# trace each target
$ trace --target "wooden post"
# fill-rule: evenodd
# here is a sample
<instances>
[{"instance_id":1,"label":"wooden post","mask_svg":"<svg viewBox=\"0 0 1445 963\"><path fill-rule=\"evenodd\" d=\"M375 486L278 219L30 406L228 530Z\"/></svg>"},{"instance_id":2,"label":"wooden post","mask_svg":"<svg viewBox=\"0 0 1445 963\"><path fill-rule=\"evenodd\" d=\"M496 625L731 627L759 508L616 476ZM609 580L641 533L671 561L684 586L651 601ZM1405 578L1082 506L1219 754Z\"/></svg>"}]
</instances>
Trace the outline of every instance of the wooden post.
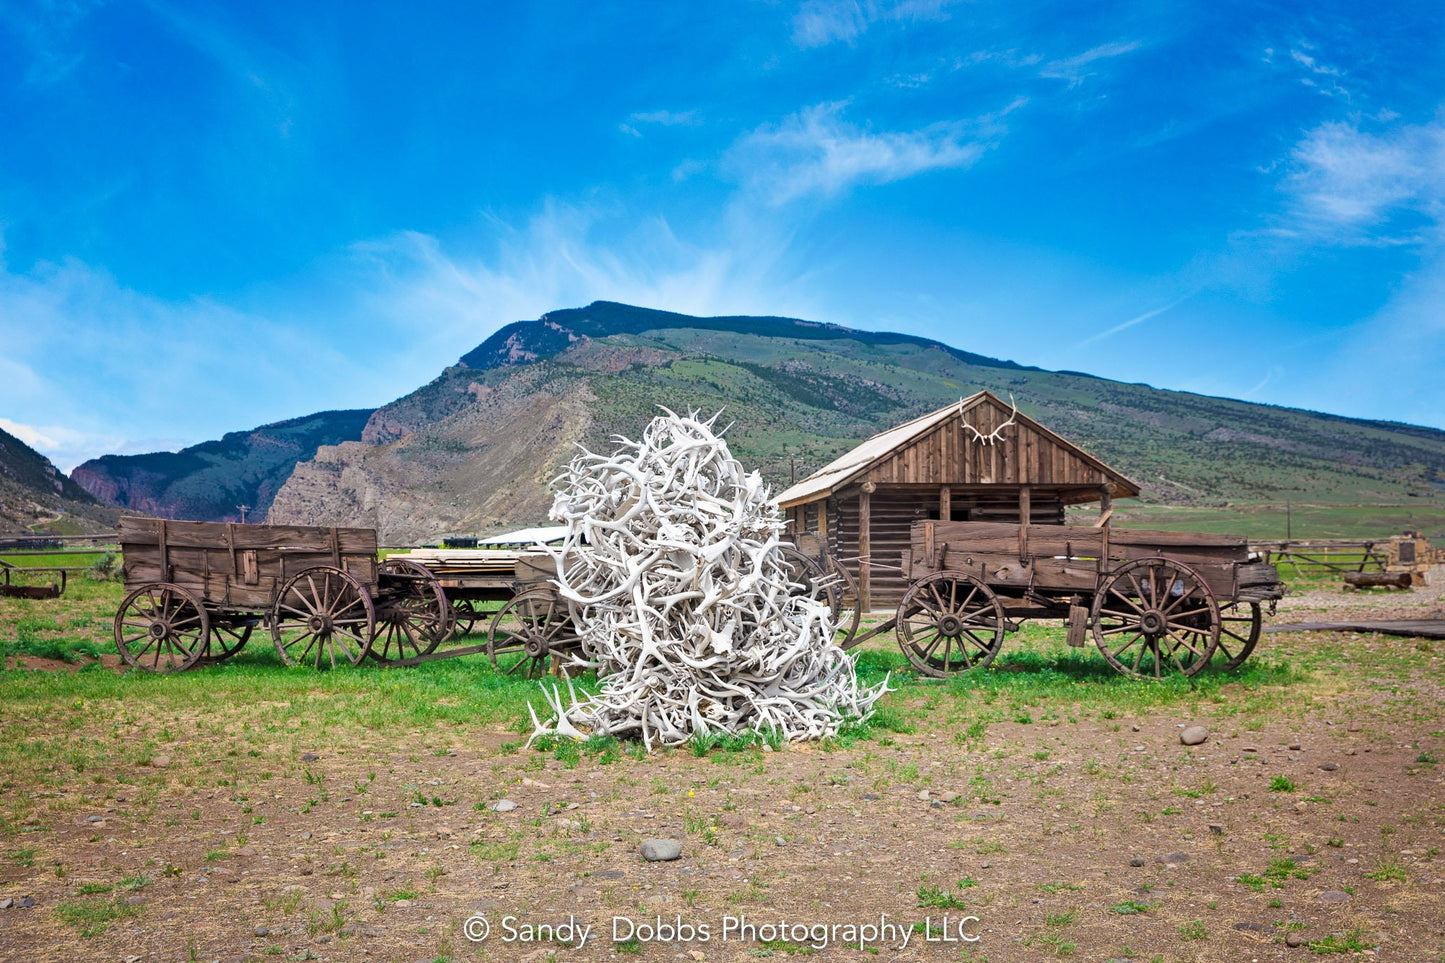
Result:
<instances>
[{"instance_id":1,"label":"wooden post","mask_svg":"<svg viewBox=\"0 0 1445 963\"><path fill-rule=\"evenodd\" d=\"M941 521L946 522L951 521L951 488L946 485L940 487L939 496L939 517Z\"/></svg>"},{"instance_id":2,"label":"wooden post","mask_svg":"<svg viewBox=\"0 0 1445 963\"><path fill-rule=\"evenodd\" d=\"M1112 510L1112 492L1110 486L1106 484L1101 486L1100 505L1100 513L1101 517L1105 516Z\"/></svg>"},{"instance_id":3,"label":"wooden post","mask_svg":"<svg viewBox=\"0 0 1445 963\"><path fill-rule=\"evenodd\" d=\"M1022 485L1019 491L1019 513L1021 525L1027 525L1031 523L1031 488L1027 485Z\"/></svg>"},{"instance_id":4,"label":"wooden post","mask_svg":"<svg viewBox=\"0 0 1445 963\"><path fill-rule=\"evenodd\" d=\"M859 591L861 612L871 612L871 494L877 488L873 482L865 482L861 488L859 499Z\"/></svg>"},{"instance_id":5,"label":"wooden post","mask_svg":"<svg viewBox=\"0 0 1445 963\"><path fill-rule=\"evenodd\" d=\"M818 502L818 535L824 547L826 548L828 531L827 527L828 523L827 518L827 499L825 498Z\"/></svg>"}]
</instances>

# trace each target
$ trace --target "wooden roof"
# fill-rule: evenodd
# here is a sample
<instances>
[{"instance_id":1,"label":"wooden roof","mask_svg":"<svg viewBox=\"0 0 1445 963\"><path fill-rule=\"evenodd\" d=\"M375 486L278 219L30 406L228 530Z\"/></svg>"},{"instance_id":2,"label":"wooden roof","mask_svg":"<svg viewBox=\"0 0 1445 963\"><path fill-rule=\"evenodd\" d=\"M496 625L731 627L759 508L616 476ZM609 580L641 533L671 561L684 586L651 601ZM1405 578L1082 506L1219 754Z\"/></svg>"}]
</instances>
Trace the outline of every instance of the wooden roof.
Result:
<instances>
[{"instance_id":1,"label":"wooden roof","mask_svg":"<svg viewBox=\"0 0 1445 963\"><path fill-rule=\"evenodd\" d=\"M1095 457L1019 412L986 390L874 436L778 495L781 509L825 498L841 489L869 481L879 485L1029 486L1059 491L1066 504L1098 500L1102 486L1108 485L1113 497L1138 496L1139 486ZM986 436L999 431L993 443L980 442L974 431Z\"/></svg>"}]
</instances>

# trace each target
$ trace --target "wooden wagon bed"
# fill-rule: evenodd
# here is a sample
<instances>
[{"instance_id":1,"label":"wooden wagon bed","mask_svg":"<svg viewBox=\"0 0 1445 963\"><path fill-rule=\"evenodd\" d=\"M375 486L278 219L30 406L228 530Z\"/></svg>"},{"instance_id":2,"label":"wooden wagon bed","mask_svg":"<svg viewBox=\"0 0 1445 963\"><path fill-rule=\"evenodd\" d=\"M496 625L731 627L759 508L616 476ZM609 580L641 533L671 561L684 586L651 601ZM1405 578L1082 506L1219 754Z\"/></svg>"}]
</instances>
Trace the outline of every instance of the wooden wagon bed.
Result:
<instances>
[{"instance_id":1,"label":"wooden wagon bed","mask_svg":"<svg viewBox=\"0 0 1445 963\"><path fill-rule=\"evenodd\" d=\"M840 632L840 644L847 649L883 632L896 631L899 645L914 667L937 678L989 665L998 654L1005 636L1027 619L1064 620L1070 646L1083 646L1090 635L1111 666L1125 675L1157 678L1200 671L1220 653L1223 668L1237 667L1253 650L1261 633L1261 605L1281 598L1285 591L1275 567L1250 550L1246 539L1237 536L1055 525L919 520L913 523L902 567L908 586L894 616L863 634Z\"/></svg>"},{"instance_id":2,"label":"wooden wagon bed","mask_svg":"<svg viewBox=\"0 0 1445 963\"><path fill-rule=\"evenodd\" d=\"M265 609L271 606L282 583L305 570L326 567L341 569L373 593L378 583L377 535L374 529L235 524L124 517L118 523L118 538L123 554L122 576L128 590L149 583L172 583L195 593L203 601L226 607Z\"/></svg>"}]
</instances>

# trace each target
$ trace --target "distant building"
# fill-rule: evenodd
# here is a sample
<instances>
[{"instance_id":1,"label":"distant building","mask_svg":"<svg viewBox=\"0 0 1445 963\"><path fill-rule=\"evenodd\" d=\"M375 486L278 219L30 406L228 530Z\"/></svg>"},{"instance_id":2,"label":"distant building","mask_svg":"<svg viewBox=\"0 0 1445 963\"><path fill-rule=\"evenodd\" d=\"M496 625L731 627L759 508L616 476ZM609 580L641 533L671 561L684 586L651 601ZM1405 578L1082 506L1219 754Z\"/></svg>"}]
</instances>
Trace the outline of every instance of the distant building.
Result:
<instances>
[{"instance_id":1,"label":"distant building","mask_svg":"<svg viewBox=\"0 0 1445 963\"><path fill-rule=\"evenodd\" d=\"M539 543L546 545L557 545L563 542L567 533L567 526L538 526L474 540L472 547L484 549L522 549L529 548Z\"/></svg>"},{"instance_id":2,"label":"distant building","mask_svg":"<svg viewBox=\"0 0 1445 963\"><path fill-rule=\"evenodd\" d=\"M1063 524L1065 506L1100 502L1101 514L1109 512L1113 498L1138 496L1139 486L1093 456L1019 412L986 390L875 436L779 494L778 501L796 533L816 533L858 580L863 610L898 604L908 584L902 565L909 548L911 522L921 519L1014 522L1026 519L1033 524Z\"/></svg>"}]
</instances>

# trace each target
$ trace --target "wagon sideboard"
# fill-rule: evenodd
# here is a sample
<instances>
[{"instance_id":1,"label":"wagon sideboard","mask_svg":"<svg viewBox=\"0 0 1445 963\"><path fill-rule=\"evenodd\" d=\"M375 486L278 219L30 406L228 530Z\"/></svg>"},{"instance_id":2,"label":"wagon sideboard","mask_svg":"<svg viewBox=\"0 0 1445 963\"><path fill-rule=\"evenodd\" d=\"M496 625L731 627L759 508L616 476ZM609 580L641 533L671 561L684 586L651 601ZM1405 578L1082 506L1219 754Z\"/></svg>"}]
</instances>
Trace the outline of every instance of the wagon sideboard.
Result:
<instances>
[{"instance_id":1,"label":"wagon sideboard","mask_svg":"<svg viewBox=\"0 0 1445 963\"><path fill-rule=\"evenodd\" d=\"M1262 601L1279 598L1282 593L1275 566L1251 557L1246 538L1228 535L1115 529L1109 526L1098 527L922 520L912 524L910 553L905 559L905 576L915 580L941 569L970 573L996 589L1055 593L1093 593L1103 577L1126 561L1161 556L1180 562L1197 572L1219 600Z\"/></svg>"},{"instance_id":2,"label":"wagon sideboard","mask_svg":"<svg viewBox=\"0 0 1445 963\"><path fill-rule=\"evenodd\" d=\"M118 538L124 557L123 576L128 590L147 583L168 582L184 587L208 604L237 608L269 608L281 585L289 578L305 570L326 566L342 569L358 581L370 594L375 592L378 579L376 533L373 529L193 522L123 516L118 525Z\"/></svg>"}]
</instances>

